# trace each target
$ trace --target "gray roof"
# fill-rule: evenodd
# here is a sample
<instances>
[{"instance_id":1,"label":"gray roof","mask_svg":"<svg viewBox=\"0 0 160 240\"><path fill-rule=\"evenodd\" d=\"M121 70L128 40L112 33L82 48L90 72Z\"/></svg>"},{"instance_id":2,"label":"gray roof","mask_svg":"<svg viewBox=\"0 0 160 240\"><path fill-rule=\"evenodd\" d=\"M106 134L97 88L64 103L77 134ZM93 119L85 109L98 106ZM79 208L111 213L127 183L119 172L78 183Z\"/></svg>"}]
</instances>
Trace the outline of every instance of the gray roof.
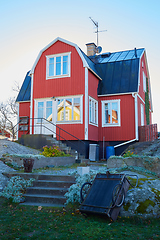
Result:
<instances>
[{"instance_id":1,"label":"gray roof","mask_svg":"<svg viewBox=\"0 0 160 240\"><path fill-rule=\"evenodd\" d=\"M90 58L95 64L95 66L99 76L102 78L102 81L99 81L98 91L98 95L117 94L129 93L138 91L139 68L140 58L144 51L144 47L143 49L137 49L112 53L106 53L90 57Z\"/></svg>"},{"instance_id":2,"label":"gray roof","mask_svg":"<svg viewBox=\"0 0 160 240\"><path fill-rule=\"evenodd\" d=\"M28 71L25 78L19 93L17 97L16 102L26 101L30 101L31 89L31 77L29 75L30 71Z\"/></svg>"}]
</instances>

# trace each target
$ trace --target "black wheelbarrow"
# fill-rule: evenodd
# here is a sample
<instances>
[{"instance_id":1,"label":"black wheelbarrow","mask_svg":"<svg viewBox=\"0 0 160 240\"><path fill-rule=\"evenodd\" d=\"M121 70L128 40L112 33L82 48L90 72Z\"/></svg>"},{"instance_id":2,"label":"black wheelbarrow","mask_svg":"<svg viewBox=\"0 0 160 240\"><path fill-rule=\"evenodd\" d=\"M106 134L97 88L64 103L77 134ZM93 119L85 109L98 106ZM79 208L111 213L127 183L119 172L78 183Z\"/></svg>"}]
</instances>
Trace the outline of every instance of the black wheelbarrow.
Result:
<instances>
[{"instance_id":1,"label":"black wheelbarrow","mask_svg":"<svg viewBox=\"0 0 160 240\"><path fill-rule=\"evenodd\" d=\"M89 213L104 214L108 216L110 218L115 221L117 218L121 208L124 202L126 194L128 190L130 185L133 187L129 181L126 176L135 176L137 177L137 181L136 186L138 182L138 176L136 175L114 174L110 174L108 171L106 174L97 174L92 184L88 182L84 183L81 188L81 192L80 192L82 203L80 207L80 211L83 213Z\"/></svg>"}]
</instances>

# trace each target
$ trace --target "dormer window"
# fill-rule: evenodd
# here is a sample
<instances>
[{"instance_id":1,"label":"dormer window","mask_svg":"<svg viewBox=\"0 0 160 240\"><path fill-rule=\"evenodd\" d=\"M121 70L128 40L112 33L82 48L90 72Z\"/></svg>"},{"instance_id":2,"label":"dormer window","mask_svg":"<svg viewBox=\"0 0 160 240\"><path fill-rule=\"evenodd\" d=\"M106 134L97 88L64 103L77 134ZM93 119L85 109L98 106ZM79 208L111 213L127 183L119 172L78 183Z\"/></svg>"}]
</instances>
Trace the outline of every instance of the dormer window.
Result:
<instances>
[{"instance_id":1,"label":"dormer window","mask_svg":"<svg viewBox=\"0 0 160 240\"><path fill-rule=\"evenodd\" d=\"M46 69L47 70L46 75L46 79L60 78L63 77L70 77L70 53L64 53L62 54L50 55L45 58L47 58Z\"/></svg>"}]
</instances>

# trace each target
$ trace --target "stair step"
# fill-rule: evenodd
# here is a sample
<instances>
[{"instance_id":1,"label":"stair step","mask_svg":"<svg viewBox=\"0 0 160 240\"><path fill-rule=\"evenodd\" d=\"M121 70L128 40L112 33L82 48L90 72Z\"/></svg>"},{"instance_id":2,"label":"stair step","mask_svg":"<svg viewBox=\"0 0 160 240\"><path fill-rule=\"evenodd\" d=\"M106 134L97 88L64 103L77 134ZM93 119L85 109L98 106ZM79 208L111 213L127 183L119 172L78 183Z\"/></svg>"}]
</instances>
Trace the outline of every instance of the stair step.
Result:
<instances>
[{"instance_id":1,"label":"stair step","mask_svg":"<svg viewBox=\"0 0 160 240\"><path fill-rule=\"evenodd\" d=\"M38 181L33 182L33 187L38 187L36 186L41 187L50 187L54 188L58 187L57 188L59 187L64 188L69 188L73 183L74 185L74 182L58 181L41 180L40 180L36 180Z\"/></svg>"},{"instance_id":2,"label":"stair step","mask_svg":"<svg viewBox=\"0 0 160 240\"><path fill-rule=\"evenodd\" d=\"M64 194L67 192L68 188L52 188L42 187L44 188L40 187L31 187L27 188L26 194L32 195L30 194L36 195L34 194L47 195L51 195L51 196L55 195L64 196Z\"/></svg>"},{"instance_id":3,"label":"stair step","mask_svg":"<svg viewBox=\"0 0 160 240\"><path fill-rule=\"evenodd\" d=\"M61 205L65 203L66 202L66 198L64 196L54 195L53 196L49 195L35 194L34 195L30 194L24 194L25 200L27 202L34 202L39 203L39 202L43 203L56 204L61 204Z\"/></svg>"},{"instance_id":4,"label":"stair step","mask_svg":"<svg viewBox=\"0 0 160 240\"><path fill-rule=\"evenodd\" d=\"M20 205L32 206L36 206L51 207L55 207L59 208L60 207L64 207L64 204L56 204L50 203L36 202L22 202L24 203L20 203Z\"/></svg>"},{"instance_id":5,"label":"stair step","mask_svg":"<svg viewBox=\"0 0 160 240\"><path fill-rule=\"evenodd\" d=\"M52 175L42 174L44 175L39 175L38 180L43 180L58 181L67 181L70 182L68 181L73 182L75 181L75 177L67 175Z\"/></svg>"}]
</instances>

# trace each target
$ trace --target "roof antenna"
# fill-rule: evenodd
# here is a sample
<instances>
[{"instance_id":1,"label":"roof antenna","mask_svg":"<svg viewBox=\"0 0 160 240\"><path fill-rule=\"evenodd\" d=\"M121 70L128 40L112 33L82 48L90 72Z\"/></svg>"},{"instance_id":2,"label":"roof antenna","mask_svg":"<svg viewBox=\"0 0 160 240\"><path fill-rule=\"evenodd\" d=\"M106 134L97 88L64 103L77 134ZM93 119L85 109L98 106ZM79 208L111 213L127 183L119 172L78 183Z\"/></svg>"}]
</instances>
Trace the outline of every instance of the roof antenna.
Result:
<instances>
[{"instance_id":1,"label":"roof antenna","mask_svg":"<svg viewBox=\"0 0 160 240\"><path fill-rule=\"evenodd\" d=\"M97 48L98 46L98 33L100 32L104 32L108 30L105 30L99 31L98 28L98 22L93 20L91 17L89 17L96 27L97 29L95 33L97 33Z\"/></svg>"}]
</instances>

